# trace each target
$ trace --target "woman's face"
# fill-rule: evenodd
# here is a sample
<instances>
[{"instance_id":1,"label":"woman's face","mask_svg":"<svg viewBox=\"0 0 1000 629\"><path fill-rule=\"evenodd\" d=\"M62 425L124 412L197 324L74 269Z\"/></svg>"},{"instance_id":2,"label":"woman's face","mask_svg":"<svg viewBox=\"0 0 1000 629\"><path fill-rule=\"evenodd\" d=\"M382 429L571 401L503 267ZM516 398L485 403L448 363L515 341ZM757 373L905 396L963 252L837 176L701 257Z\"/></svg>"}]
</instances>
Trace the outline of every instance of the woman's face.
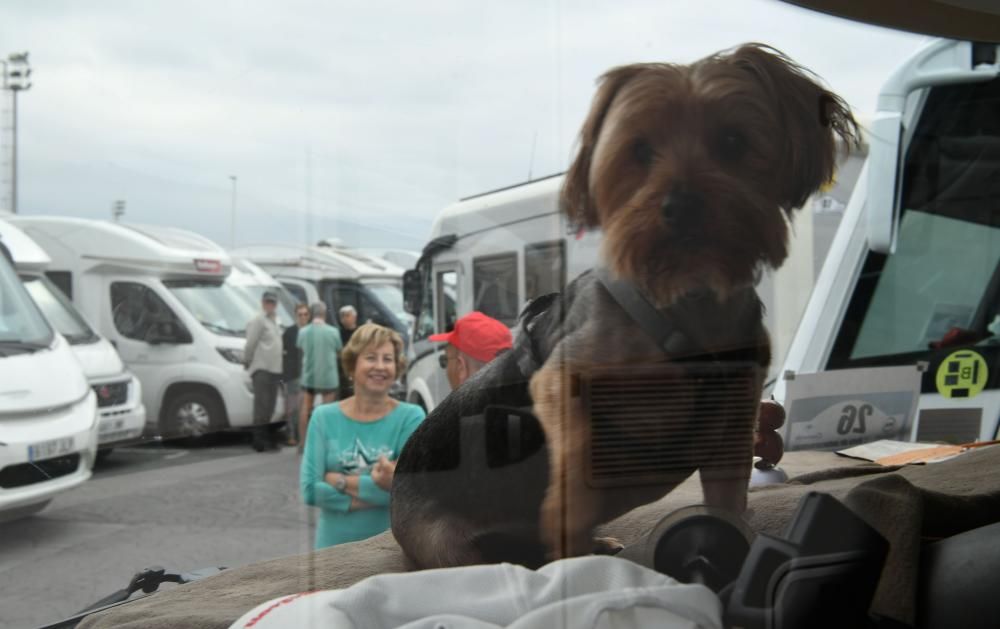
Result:
<instances>
[{"instance_id":1,"label":"woman's face","mask_svg":"<svg viewBox=\"0 0 1000 629\"><path fill-rule=\"evenodd\" d=\"M353 376L355 389L362 389L370 393L388 393L395 380L396 374L396 358L393 343L388 341L378 346L372 344L365 348L358 357Z\"/></svg>"}]
</instances>

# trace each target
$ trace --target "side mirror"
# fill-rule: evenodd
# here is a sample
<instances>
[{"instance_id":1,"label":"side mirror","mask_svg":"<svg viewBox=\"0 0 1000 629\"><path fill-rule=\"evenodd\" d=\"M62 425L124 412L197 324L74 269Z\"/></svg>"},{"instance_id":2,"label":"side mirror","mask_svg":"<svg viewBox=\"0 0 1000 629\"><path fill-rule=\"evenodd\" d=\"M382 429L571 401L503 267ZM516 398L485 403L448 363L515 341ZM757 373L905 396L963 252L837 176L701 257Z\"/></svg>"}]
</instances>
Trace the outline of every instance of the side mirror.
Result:
<instances>
[{"instance_id":1,"label":"side mirror","mask_svg":"<svg viewBox=\"0 0 1000 629\"><path fill-rule=\"evenodd\" d=\"M403 277L404 309L410 314L416 316L419 314L422 298L422 275L417 269L412 269L404 272Z\"/></svg>"},{"instance_id":2,"label":"side mirror","mask_svg":"<svg viewBox=\"0 0 1000 629\"><path fill-rule=\"evenodd\" d=\"M904 110L908 96L919 89L948 84L982 82L992 80L1000 74L998 45L948 40L934 40L925 46L892 74L879 93L877 110L872 123L866 185L869 247L875 253L892 253L895 247L896 233L901 211L901 193L905 132Z\"/></svg>"}]
</instances>

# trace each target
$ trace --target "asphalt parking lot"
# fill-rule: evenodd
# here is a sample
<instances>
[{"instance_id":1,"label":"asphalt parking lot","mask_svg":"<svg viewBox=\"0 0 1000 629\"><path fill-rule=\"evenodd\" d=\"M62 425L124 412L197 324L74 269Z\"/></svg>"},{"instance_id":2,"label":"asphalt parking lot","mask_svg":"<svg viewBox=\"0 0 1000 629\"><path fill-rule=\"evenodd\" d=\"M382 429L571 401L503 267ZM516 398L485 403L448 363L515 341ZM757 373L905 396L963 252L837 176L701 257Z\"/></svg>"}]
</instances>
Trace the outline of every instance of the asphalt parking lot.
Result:
<instances>
[{"instance_id":1,"label":"asphalt parking lot","mask_svg":"<svg viewBox=\"0 0 1000 629\"><path fill-rule=\"evenodd\" d=\"M215 566L233 567L308 550L312 543L314 513L299 503L297 485L299 459L293 447L276 452L255 453L241 435L226 435L209 445L182 447L173 444L119 448L95 469L94 477L79 488L58 496L45 510L32 517L0 525L0 627L33 627L65 617L127 585L132 575L141 568L158 565L174 573Z\"/></svg>"}]
</instances>

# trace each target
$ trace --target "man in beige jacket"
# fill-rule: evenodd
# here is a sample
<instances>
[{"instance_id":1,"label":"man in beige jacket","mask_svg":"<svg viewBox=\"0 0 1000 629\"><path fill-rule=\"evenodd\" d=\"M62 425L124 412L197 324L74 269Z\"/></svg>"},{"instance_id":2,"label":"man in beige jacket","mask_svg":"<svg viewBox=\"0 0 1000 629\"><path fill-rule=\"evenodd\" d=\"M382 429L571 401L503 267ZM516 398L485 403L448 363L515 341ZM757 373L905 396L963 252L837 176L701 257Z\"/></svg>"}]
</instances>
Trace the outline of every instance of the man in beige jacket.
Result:
<instances>
[{"instance_id":1,"label":"man in beige jacket","mask_svg":"<svg viewBox=\"0 0 1000 629\"><path fill-rule=\"evenodd\" d=\"M277 297L273 292L267 291L262 295L262 312L248 323L246 331L246 341L244 353L245 367L250 374L252 380L254 397L253 412L253 448L259 452L278 448L273 432L269 432L267 426L275 410L278 389L282 371L282 334L276 320Z\"/></svg>"}]
</instances>

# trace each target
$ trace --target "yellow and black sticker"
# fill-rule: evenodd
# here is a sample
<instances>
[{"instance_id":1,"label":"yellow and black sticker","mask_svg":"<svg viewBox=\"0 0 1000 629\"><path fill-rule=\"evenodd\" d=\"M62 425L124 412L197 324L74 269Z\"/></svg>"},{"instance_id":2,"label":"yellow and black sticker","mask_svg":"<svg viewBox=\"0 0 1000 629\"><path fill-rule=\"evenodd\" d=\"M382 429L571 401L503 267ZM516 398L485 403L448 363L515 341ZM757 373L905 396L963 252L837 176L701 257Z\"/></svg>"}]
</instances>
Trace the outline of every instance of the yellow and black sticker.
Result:
<instances>
[{"instance_id":1,"label":"yellow and black sticker","mask_svg":"<svg viewBox=\"0 0 1000 629\"><path fill-rule=\"evenodd\" d=\"M972 398L982 392L987 382L988 376L988 367L986 362L980 354L971 350L962 350L951 353L938 367L936 375L936 386L938 393L947 398Z\"/></svg>"}]
</instances>

